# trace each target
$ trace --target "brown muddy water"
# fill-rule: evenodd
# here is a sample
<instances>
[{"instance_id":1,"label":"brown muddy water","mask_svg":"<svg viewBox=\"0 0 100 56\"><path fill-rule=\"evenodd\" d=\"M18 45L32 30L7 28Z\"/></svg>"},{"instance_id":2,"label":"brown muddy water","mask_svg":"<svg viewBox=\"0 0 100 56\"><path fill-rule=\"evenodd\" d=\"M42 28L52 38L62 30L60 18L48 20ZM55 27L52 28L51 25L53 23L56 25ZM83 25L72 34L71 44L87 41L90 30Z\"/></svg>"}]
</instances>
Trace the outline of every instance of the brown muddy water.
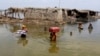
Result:
<instances>
[{"instance_id":1,"label":"brown muddy water","mask_svg":"<svg viewBox=\"0 0 100 56\"><path fill-rule=\"evenodd\" d=\"M22 39L22 38L19 37L15 34L16 30L20 29L20 27L21 23L17 23L9 24L8 23L0 24L0 56L100 56L100 20L95 21L91 22L93 25L93 30L88 31L88 26L90 22L86 23L83 24L83 28L85 28L81 31L77 29L78 25L76 24L72 25L68 24L65 24L65 25L61 27L61 30L59 34L58 33L59 37L58 35L57 40L54 44L54 42L50 42L49 39L49 33L48 31L44 31L44 26L40 26L34 25L33 24L27 25L28 31L29 29L27 38ZM70 35L70 32L72 32L72 35Z\"/></svg>"}]
</instances>

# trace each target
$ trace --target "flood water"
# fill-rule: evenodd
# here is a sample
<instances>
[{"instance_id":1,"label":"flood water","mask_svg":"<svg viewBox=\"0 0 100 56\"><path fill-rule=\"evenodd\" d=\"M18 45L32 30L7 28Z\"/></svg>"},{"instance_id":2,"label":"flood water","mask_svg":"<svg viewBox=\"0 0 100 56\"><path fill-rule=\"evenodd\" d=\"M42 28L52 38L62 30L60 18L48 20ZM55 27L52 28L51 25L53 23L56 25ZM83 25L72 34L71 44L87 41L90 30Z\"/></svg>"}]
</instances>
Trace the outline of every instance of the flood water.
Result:
<instances>
[{"instance_id":1,"label":"flood water","mask_svg":"<svg viewBox=\"0 0 100 56\"><path fill-rule=\"evenodd\" d=\"M44 31L44 27L42 26L37 26L32 24L28 25L27 24L28 31L29 29L27 38L21 39L23 38L20 38L16 33L15 34L16 30L20 29L20 26L21 24L12 23L14 24L3 23L5 24L0 24L0 56L100 56L100 29L99 31L100 27L100 21L99 19L96 21L91 22L93 25L93 30L88 31L88 26L90 22L86 23L83 24L83 28L84 28L83 30L79 30L77 24L72 25L70 24L66 24L60 28L62 29L61 30L59 34L58 33L59 37L58 35L57 40L56 42L50 42L49 39L49 33L48 31ZM70 32L72 32L72 35L70 35Z\"/></svg>"}]
</instances>

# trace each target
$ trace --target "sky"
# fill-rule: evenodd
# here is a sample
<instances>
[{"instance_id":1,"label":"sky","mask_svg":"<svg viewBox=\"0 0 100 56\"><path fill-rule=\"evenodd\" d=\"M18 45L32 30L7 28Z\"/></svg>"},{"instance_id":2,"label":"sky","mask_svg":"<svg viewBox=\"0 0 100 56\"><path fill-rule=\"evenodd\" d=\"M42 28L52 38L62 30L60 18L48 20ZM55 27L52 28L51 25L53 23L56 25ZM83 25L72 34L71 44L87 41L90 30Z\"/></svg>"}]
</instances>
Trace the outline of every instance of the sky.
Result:
<instances>
[{"instance_id":1,"label":"sky","mask_svg":"<svg viewBox=\"0 0 100 56\"><path fill-rule=\"evenodd\" d=\"M87 9L100 11L100 0L0 0L0 9L6 9L10 7L17 7L21 8L28 7L39 7L37 8L42 7L40 8L44 7L42 8L50 7L51 7L51 8L56 6L57 7L63 8L76 9L74 8L79 9Z\"/></svg>"}]
</instances>

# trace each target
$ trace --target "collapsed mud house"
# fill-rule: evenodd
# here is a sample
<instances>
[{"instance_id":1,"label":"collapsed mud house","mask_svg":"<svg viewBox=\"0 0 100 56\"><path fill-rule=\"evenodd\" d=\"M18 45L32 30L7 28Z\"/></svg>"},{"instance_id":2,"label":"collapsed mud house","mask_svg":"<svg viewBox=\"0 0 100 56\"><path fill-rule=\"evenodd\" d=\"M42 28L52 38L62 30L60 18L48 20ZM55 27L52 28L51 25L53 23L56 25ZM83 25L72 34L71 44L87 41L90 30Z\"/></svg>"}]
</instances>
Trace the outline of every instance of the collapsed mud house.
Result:
<instances>
[{"instance_id":1,"label":"collapsed mud house","mask_svg":"<svg viewBox=\"0 0 100 56\"><path fill-rule=\"evenodd\" d=\"M88 21L89 18L96 16L98 16L98 13L95 11L88 10L84 10L70 9L65 9L51 8L47 8L43 9L39 8L28 8L26 9L27 11L25 15L26 15L25 18L28 19L34 19L38 20L36 19L43 20L49 20L59 22L68 22L73 21L74 22L79 20Z\"/></svg>"},{"instance_id":2,"label":"collapsed mud house","mask_svg":"<svg viewBox=\"0 0 100 56\"><path fill-rule=\"evenodd\" d=\"M21 18L23 16L24 19L27 20L34 20L45 21L49 21L57 23L72 22L73 23L77 21L88 21L88 19L93 17L93 18L97 16L98 16L98 12L90 10L83 10L71 9L67 9L61 8L63 9L55 8L22 8L24 9L20 8L16 8L10 7L12 8L9 8L5 10L4 9L3 16L8 17L12 19L13 19L17 17L17 18ZM0 10L1 14L2 14L2 13Z\"/></svg>"}]
</instances>

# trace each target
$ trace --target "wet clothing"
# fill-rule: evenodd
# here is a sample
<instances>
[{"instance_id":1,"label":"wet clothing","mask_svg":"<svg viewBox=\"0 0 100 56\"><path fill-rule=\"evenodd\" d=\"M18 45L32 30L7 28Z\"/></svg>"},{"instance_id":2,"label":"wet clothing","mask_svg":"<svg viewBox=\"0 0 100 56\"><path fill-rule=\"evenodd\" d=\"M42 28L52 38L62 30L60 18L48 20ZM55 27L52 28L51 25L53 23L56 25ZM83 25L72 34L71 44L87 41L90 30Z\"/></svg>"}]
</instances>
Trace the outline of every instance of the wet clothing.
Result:
<instances>
[{"instance_id":1,"label":"wet clothing","mask_svg":"<svg viewBox=\"0 0 100 56\"><path fill-rule=\"evenodd\" d=\"M25 25L22 25L21 30L18 30L17 33L20 34L20 37L26 37L27 31L27 29Z\"/></svg>"},{"instance_id":2,"label":"wet clothing","mask_svg":"<svg viewBox=\"0 0 100 56\"><path fill-rule=\"evenodd\" d=\"M25 34L21 34L21 37L24 38L27 36Z\"/></svg>"},{"instance_id":3,"label":"wet clothing","mask_svg":"<svg viewBox=\"0 0 100 56\"><path fill-rule=\"evenodd\" d=\"M56 33L55 32L51 32L50 35L50 41L56 41Z\"/></svg>"},{"instance_id":4,"label":"wet clothing","mask_svg":"<svg viewBox=\"0 0 100 56\"><path fill-rule=\"evenodd\" d=\"M26 37L27 31L25 30L18 30L18 32L16 33L20 34L21 37Z\"/></svg>"},{"instance_id":5,"label":"wet clothing","mask_svg":"<svg viewBox=\"0 0 100 56\"><path fill-rule=\"evenodd\" d=\"M27 32L26 30L25 30L21 30L20 34L25 34L26 36Z\"/></svg>"},{"instance_id":6,"label":"wet clothing","mask_svg":"<svg viewBox=\"0 0 100 56\"><path fill-rule=\"evenodd\" d=\"M21 36L22 37L26 37L27 31L25 30L23 30L20 32Z\"/></svg>"}]
</instances>

